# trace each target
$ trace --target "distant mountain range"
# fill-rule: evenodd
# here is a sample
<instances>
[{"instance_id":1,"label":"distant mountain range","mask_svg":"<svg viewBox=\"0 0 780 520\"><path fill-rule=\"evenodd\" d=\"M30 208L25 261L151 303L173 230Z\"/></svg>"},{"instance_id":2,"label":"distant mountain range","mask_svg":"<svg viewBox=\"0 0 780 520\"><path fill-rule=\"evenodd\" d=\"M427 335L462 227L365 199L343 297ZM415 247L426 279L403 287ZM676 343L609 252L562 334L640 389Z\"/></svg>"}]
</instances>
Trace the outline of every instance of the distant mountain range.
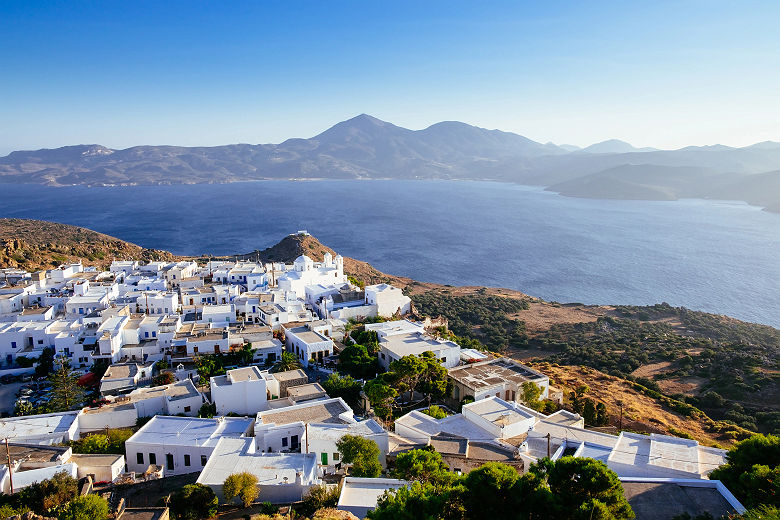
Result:
<instances>
[{"instance_id":1,"label":"distant mountain range","mask_svg":"<svg viewBox=\"0 0 780 520\"><path fill-rule=\"evenodd\" d=\"M636 148L620 140L608 140L582 149L569 145L543 144L514 133L483 129L451 120L415 132L364 114L338 124L310 139L290 139L279 144L241 144L207 147L140 146L116 151L100 145L81 145L33 151L16 151L0 159L0 183L31 183L55 186L72 185L102 186L115 185L218 183L268 179L472 179L502 181L541 186L568 196L596 198L671 200L684 197L741 200L780 212L780 143L766 142L738 149L721 145L665 150Z\"/></svg>"}]
</instances>

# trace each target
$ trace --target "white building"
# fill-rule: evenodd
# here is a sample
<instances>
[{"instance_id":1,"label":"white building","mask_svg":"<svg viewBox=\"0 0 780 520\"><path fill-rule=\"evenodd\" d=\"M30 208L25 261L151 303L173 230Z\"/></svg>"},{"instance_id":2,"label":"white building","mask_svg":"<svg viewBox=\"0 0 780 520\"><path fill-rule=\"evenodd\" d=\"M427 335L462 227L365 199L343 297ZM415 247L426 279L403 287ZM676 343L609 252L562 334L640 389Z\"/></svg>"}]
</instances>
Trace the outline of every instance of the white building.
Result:
<instances>
[{"instance_id":1,"label":"white building","mask_svg":"<svg viewBox=\"0 0 780 520\"><path fill-rule=\"evenodd\" d=\"M154 291L144 291L138 297L136 303L138 312L153 315L165 315L178 313L179 308L179 298L178 294L174 292Z\"/></svg>"},{"instance_id":2,"label":"white building","mask_svg":"<svg viewBox=\"0 0 780 520\"><path fill-rule=\"evenodd\" d=\"M222 415L232 412L241 415L249 415L254 416L259 412L267 409L268 395L266 377L272 376L262 372L255 366L251 366L227 371L225 375L211 377L211 392L212 400L216 407L217 414Z\"/></svg>"},{"instance_id":3,"label":"white building","mask_svg":"<svg viewBox=\"0 0 780 520\"><path fill-rule=\"evenodd\" d=\"M312 359L320 363L333 352L334 345L331 338L319 332L312 330L312 326L300 326L288 328L283 327L286 343L287 350L293 353L300 361L302 365L307 366Z\"/></svg>"},{"instance_id":4,"label":"white building","mask_svg":"<svg viewBox=\"0 0 780 520\"><path fill-rule=\"evenodd\" d=\"M258 451L251 438L222 438L218 442L196 482L210 487L220 499L224 500L223 483L232 474L247 472L257 477L259 496L263 501L279 504L300 501L308 492L311 487L321 483L315 458L312 454L290 453L263 453Z\"/></svg>"},{"instance_id":5,"label":"white building","mask_svg":"<svg viewBox=\"0 0 780 520\"><path fill-rule=\"evenodd\" d=\"M409 355L419 356L425 352L432 352L442 365L446 368L452 368L460 364L460 346L450 340L442 340L433 338L423 333L412 334L403 334L379 336L379 349L378 356L380 364L385 370L389 369L390 363Z\"/></svg>"},{"instance_id":6,"label":"white building","mask_svg":"<svg viewBox=\"0 0 780 520\"><path fill-rule=\"evenodd\" d=\"M135 427L138 418L151 417L157 415L175 415L196 416L204 400L202 395L191 380L184 379L171 384L148 388L139 388L126 395L112 399L109 403L96 408L88 408L83 410L79 423L81 432L90 432L104 430L107 426L112 428L129 427Z\"/></svg>"},{"instance_id":7,"label":"white building","mask_svg":"<svg viewBox=\"0 0 780 520\"><path fill-rule=\"evenodd\" d=\"M201 310L201 316L200 323L206 323L216 327L224 327L236 322L236 310L234 304L219 304L217 305L206 305Z\"/></svg>"},{"instance_id":8,"label":"white building","mask_svg":"<svg viewBox=\"0 0 780 520\"><path fill-rule=\"evenodd\" d=\"M377 305L377 315L385 317L389 317L396 314L403 315L411 312L411 299L403 294L402 290L385 283L365 287L365 300L368 305Z\"/></svg>"},{"instance_id":9,"label":"white building","mask_svg":"<svg viewBox=\"0 0 780 520\"><path fill-rule=\"evenodd\" d=\"M541 398L546 399L549 395L549 378L540 372L508 358L499 358L455 367L448 370L448 376L452 383L452 389L451 398L458 402L467 397L471 397L477 401L490 396L500 397L506 401L520 401L522 394L522 385L527 382L534 382L541 390Z\"/></svg>"},{"instance_id":10,"label":"white building","mask_svg":"<svg viewBox=\"0 0 780 520\"><path fill-rule=\"evenodd\" d=\"M259 412L255 421L255 439L258 450L268 452L284 452L301 450L306 452L306 424L326 423L331 424L354 424L358 421L354 420L353 410L340 398L309 401L304 403L286 407Z\"/></svg>"},{"instance_id":11,"label":"white building","mask_svg":"<svg viewBox=\"0 0 780 520\"><path fill-rule=\"evenodd\" d=\"M18 443L45 445L60 444L80 439L79 412L73 411L16 417L12 417L0 419L0 438L9 438Z\"/></svg>"},{"instance_id":12,"label":"white building","mask_svg":"<svg viewBox=\"0 0 780 520\"><path fill-rule=\"evenodd\" d=\"M251 430L253 420L248 418L238 418L222 417L215 419L207 419L158 415L154 417L125 442L128 471L142 473L152 464L163 466L165 477L202 471L220 439L246 437Z\"/></svg>"},{"instance_id":13,"label":"white building","mask_svg":"<svg viewBox=\"0 0 780 520\"><path fill-rule=\"evenodd\" d=\"M386 467L386 456L389 450L389 434L373 418L355 423L310 423L306 432L308 453L316 454L318 464L325 468L333 469L336 464L341 463L342 457L336 445L339 440L345 435L351 435L373 440L379 448L379 462Z\"/></svg>"},{"instance_id":14,"label":"white building","mask_svg":"<svg viewBox=\"0 0 780 520\"><path fill-rule=\"evenodd\" d=\"M339 499L336 508L343 511L347 511L362 519L366 517L369 511L373 510L377 507L378 499L387 491L395 490L409 485L409 482L403 480L386 478L369 478L347 477L343 480Z\"/></svg>"},{"instance_id":15,"label":"white building","mask_svg":"<svg viewBox=\"0 0 780 520\"><path fill-rule=\"evenodd\" d=\"M324 285L343 284L348 281L343 271L343 258L338 254L334 260L330 254L326 253L324 261L320 263L315 263L309 257L304 255L297 258L293 265L293 270L285 272L276 279L276 283L279 289L286 291L294 292L298 298L305 298L305 286L320 284Z\"/></svg>"}]
</instances>

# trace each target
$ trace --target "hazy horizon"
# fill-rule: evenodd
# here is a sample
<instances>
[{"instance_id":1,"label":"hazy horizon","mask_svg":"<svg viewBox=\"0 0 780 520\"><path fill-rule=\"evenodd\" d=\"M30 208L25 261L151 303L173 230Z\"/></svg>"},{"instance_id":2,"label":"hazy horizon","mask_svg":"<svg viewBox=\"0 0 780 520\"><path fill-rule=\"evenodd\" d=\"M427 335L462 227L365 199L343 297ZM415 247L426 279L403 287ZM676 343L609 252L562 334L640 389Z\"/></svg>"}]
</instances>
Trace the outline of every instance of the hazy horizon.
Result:
<instances>
[{"instance_id":1,"label":"hazy horizon","mask_svg":"<svg viewBox=\"0 0 780 520\"><path fill-rule=\"evenodd\" d=\"M341 4L169 3L31 5L23 2L3 2L0 15L4 80L0 85L0 112L5 123L0 130L0 156L14 151L96 143L118 149L144 144L203 146L240 143L277 143L292 137L310 137L347 118L363 112L415 131L445 119L516 133L539 142L585 146L616 138L636 146L666 149L718 144L739 147L769 140L780 141L780 56L775 51L779 40L773 26L780 13L780 4L756 1L751 8L718 1L630 5L608 1L593 5L541 6L536 4L396 3L392 7L349 2Z\"/></svg>"}]
</instances>

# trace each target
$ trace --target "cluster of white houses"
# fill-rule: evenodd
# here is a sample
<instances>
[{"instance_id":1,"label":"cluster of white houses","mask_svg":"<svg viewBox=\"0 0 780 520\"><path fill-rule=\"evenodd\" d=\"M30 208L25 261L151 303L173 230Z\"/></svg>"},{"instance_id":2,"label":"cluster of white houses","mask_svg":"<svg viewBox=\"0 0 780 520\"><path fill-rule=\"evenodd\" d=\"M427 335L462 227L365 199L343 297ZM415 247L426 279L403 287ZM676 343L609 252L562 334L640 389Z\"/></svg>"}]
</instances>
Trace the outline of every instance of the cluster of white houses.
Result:
<instances>
[{"instance_id":1,"label":"cluster of white houses","mask_svg":"<svg viewBox=\"0 0 780 520\"><path fill-rule=\"evenodd\" d=\"M451 470L465 472L488 461L502 461L524 472L539 458L569 455L598 458L614 470L629 488L641 493L647 486L674 485L707 490L721 496L723 512L745 510L722 485L705 479L708 473L725 461L725 451L701 446L695 441L659 435L608 434L586 429L581 416L563 411L546 416L521 404L523 382L537 383L544 398L561 399L544 374L506 358L495 359L429 334L425 324L403 319L365 325L379 337L378 362L385 368L402 356L432 352L449 373L452 403L472 399L460 412L437 420L417 409L397 419L392 433L373 419L357 416L341 398L331 398L303 369L274 373L267 369L288 350L304 365L324 363L332 354L348 318L404 315L410 311L410 300L398 289L384 283L360 289L347 282L341 257L326 254L321 263L301 255L292 265L245 262L155 262L115 261L105 273L76 264L40 273L0 270L0 359L6 371L17 371L18 357L37 358L46 347L82 369L101 359L111 363L99 385L105 404L71 412L0 419L0 438L9 438L9 464L0 465L0 482L9 493L11 473L16 490L60 471L97 480L146 479L193 473L220 496L225 477L244 470L257 475L261 501L294 503L342 466L337 442L348 433L376 441L383 467L402 451L429 446L441 453ZM108 427L129 427L150 418L126 443L125 456L76 456L60 445ZM344 480L339 507L363 518L384 491L408 484L391 479L349 479ZM210 393L201 394L191 362L195 357L248 349L252 352L252 364L210 379ZM175 382L160 386L149 386L157 362L164 359L172 366ZM216 418L197 418L203 403L214 404Z\"/></svg>"}]
</instances>

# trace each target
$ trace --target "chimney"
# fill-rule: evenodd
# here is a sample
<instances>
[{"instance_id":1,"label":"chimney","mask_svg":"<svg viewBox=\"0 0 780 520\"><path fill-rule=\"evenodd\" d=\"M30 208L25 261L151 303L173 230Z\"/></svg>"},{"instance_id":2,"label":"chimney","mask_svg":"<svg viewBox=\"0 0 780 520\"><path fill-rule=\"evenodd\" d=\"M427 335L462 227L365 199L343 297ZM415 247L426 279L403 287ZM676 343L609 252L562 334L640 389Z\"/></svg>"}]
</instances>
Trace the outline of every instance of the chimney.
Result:
<instances>
[{"instance_id":1,"label":"chimney","mask_svg":"<svg viewBox=\"0 0 780 520\"><path fill-rule=\"evenodd\" d=\"M302 486L302 472L300 471L296 471L295 484L299 486Z\"/></svg>"}]
</instances>

